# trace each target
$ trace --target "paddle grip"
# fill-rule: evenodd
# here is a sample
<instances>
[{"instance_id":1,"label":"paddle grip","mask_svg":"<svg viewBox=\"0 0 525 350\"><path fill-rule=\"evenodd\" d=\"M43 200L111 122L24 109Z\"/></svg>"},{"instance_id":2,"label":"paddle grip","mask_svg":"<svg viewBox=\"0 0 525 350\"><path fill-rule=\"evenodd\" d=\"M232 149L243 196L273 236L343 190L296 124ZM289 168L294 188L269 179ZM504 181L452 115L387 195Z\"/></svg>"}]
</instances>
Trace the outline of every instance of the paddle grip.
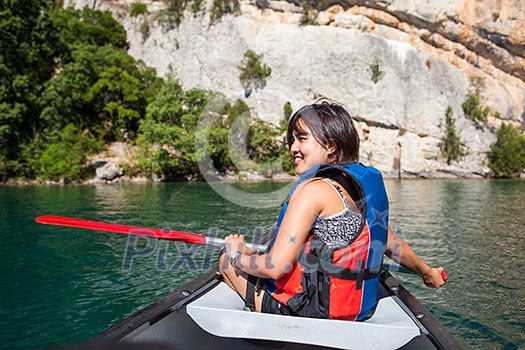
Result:
<instances>
[{"instance_id":1,"label":"paddle grip","mask_svg":"<svg viewBox=\"0 0 525 350\"><path fill-rule=\"evenodd\" d=\"M444 272L446 271L442 271L441 274L442 279L443 279L446 283L448 279L448 275Z\"/></svg>"}]
</instances>

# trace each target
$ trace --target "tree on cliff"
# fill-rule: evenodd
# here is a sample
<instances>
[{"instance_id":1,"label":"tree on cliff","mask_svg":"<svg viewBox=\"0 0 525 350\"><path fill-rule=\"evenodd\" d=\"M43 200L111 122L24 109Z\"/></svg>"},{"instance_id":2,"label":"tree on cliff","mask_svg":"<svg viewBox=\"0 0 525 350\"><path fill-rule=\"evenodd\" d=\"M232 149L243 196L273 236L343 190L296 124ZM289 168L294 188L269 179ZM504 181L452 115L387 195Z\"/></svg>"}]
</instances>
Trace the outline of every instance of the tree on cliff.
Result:
<instances>
[{"instance_id":1,"label":"tree on cliff","mask_svg":"<svg viewBox=\"0 0 525 350\"><path fill-rule=\"evenodd\" d=\"M447 160L447 164L450 165L454 161L458 161L462 156L466 155L465 147L461 141L457 133L455 126L455 120L453 116L453 112L452 107L448 106L445 113L445 135L439 145L442 154Z\"/></svg>"},{"instance_id":2,"label":"tree on cliff","mask_svg":"<svg viewBox=\"0 0 525 350\"><path fill-rule=\"evenodd\" d=\"M525 137L521 136L511 125L507 125L503 123L497 132L497 140L491 147L491 152L489 156L489 166L494 173L494 177L505 178L510 178L519 177L525 168Z\"/></svg>"},{"instance_id":3,"label":"tree on cliff","mask_svg":"<svg viewBox=\"0 0 525 350\"><path fill-rule=\"evenodd\" d=\"M239 78L241 84L245 91L245 96L248 97L252 91L252 85L256 90L266 87L266 80L271 74L271 68L262 62L263 54L258 54L252 50L247 50L244 55L238 67L241 72Z\"/></svg>"}]
</instances>

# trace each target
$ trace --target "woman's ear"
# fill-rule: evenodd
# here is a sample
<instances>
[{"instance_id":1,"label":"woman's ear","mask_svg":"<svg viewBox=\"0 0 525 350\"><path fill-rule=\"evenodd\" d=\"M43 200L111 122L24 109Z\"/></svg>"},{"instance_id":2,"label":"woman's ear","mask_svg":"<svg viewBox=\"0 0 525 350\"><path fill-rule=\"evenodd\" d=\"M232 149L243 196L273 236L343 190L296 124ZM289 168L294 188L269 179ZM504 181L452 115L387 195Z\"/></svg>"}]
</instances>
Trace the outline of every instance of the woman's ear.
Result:
<instances>
[{"instance_id":1,"label":"woman's ear","mask_svg":"<svg viewBox=\"0 0 525 350\"><path fill-rule=\"evenodd\" d=\"M331 154L335 153L336 149L336 148L335 144L330 145L329 143L326 148L327 148L328 153Z\"/></svg>"},{"instance_id":2,"label":"woman's ear","mask_svg":"<svg viewBox=\"0 0 525 350\"><path fill-rule=\"evenodd\" d=\"M336 151L337 149L335 145L328 145L327 148L328 154L328 158L331 164L335 162L337 157L336 156Z\"/></svg>"}]
</instances>

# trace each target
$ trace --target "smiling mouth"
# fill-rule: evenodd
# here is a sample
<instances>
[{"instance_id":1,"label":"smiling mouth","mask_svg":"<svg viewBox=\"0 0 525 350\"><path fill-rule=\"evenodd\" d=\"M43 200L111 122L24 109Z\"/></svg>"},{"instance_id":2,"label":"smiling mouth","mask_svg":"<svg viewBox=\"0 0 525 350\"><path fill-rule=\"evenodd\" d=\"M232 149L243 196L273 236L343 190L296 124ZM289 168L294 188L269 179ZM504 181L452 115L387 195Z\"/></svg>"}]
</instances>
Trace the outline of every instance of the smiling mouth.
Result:
<instances>
[{"instance_id":1,"label":"smiling mouth","mask_svg":"<svg viewBox=\"0 0 525 350\"><path fill-rule=\"evenodd\" d=\"M294 163L296 164L302 160L303 160L303 158L298 156L295 156L294 159Z\"/></svg>"}]
</instances>

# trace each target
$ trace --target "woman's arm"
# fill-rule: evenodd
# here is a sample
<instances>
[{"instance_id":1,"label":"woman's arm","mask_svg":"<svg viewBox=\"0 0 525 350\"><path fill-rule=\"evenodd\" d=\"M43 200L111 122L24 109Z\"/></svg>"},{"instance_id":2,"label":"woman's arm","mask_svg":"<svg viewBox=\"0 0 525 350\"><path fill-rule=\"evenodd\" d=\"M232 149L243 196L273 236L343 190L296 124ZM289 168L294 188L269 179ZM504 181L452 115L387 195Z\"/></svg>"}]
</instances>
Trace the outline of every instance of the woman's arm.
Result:
<instances>
[{"instance_id":1,"label":"woman's arm","mask_svg":"<svg viewBox=\"0 0 525 350\"><path fill-rule=\"evenodd\" d=\"M387 244L385 254L393 260L423 278L425 284L429 287L438 288L445 284L441 274L444 270L443 267L433 268L430 267L422 260L418 256L406 242L394 233L390 227L388 227L388 231Z\"/></svg>"},{"instance_id":2,"label":"woman's arm","mask_svg":"<svg viewBox=\"0 0 525 350\"><path fill-rule=\"evenodd\" d=\"M250 251L246 247L244 241L244 237L236 235L231 235L225 239L227 254L230 256L237 251L242 252L242 254L236 261L236 267L247 273L258 277L278 279L291 270L309 234L311 227L319 215L323 210L327 201L325 193L323 196L323 185L321 181L311 181L298 186L291 198L284 218L281 225L274 244L270 252L266 254L259 255L255 254L250 255Z\"/></svg>"}]
</instances>

